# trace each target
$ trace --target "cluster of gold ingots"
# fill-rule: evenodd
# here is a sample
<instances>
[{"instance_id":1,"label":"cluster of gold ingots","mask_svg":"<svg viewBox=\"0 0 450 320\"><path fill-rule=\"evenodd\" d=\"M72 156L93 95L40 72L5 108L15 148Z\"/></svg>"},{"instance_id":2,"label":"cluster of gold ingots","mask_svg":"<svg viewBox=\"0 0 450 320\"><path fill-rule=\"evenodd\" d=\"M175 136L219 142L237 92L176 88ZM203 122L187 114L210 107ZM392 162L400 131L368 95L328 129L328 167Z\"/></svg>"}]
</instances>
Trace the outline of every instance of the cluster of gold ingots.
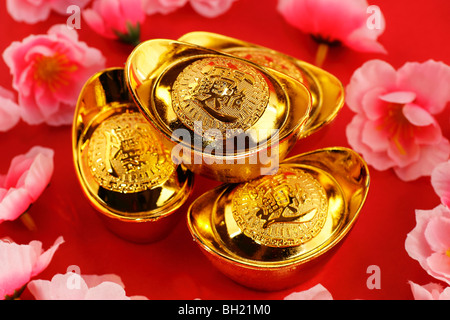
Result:
<instances>
[{"instance_id":1,"label":"cluster of gold ingots","mask_svg":"<svg viewBox=\"0 0 450 320\"><path fill-rule=\"evenodd\" d=\"M313 133L334 119L344 102L343 87L335 77L321 69L273 50L221 35L194 31L174 40L150 40L138 45L128 58L125 68L107 69L91 77L85 85L79 97L73 128L73 148L76 171L84 193L112 231L130 241L146 243L158 240L169 233L183 210L179 210L191 194L195 175L201 175L223 183L192 201L187 213L187 225L194 239L213 264L226 275L245 286L265 290L275 290L292 286L309 277L318 267L313 263L326 257L350 229L358 215L367 195L370 174L364 161L352 150L340 147L321 149L285 159L297 141Z\"/></svg>"}]
</instances>

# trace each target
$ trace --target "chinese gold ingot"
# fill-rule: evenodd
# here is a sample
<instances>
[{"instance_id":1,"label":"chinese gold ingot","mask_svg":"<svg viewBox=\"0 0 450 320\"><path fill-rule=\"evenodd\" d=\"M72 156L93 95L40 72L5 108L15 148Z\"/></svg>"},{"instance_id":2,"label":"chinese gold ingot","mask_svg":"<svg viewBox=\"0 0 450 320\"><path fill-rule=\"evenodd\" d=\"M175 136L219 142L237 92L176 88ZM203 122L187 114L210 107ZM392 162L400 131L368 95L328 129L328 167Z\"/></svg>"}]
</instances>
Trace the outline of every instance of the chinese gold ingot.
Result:
<instances>
[{"instance_id":1,"label":"chinese gold ingot","mask_svg":"<svg viewBox=\"0 0 450 320\"><path fill-rule=\"evenodd\" d=\"M237 39L218 34L207 32L191 32L182 36L177 40L190 43L231 54L241 58L249 60L268 68L284 73L305 84L312 96L312 109L308 120L300 135L300 138L307 137L332 121L336 116L344 104L344 90L340 81L334 76L322 69L308 63L271 49Z\"/></svg>"},{"instance_id":2,"label":"chinese gold ingot","mask_svg":"<svg viewBox=\"0 0 450 320\"><path fill-rule=\"evenodd\" d=\"M303 127L309 118L311 109L311 94L303 84L288 75L274 70L270 70L250 61L225 53L178 41L164 40L149 40L136 47L127 60L125 71L128 87L141 111L159 134L159 139L175 161L181 162L192 171L216 180L227 182L241 182L258 177L265 170L269 170L286 156L302 133Z\"/></svg>"},{"instance_id":3,"label":"chinese gold ingot","mask_svg":"<svg viewBox=\"0 0 450 320\"><path fill-rule=\"evenodd\" d=\"M366 199L369 186L369 172L366 164L361 157L350 149L337 147L323 149L295 156L284 161L276 174L260 177L254 180L238 184L224 184L202 195L193 202L188 210L187 225L194 239L213 265L233 280L247 287L263 290L278 290L288 288L308 279L331 254L354 224Z\"/></svg>"},{"instance_id":4,"label":"chinese gold ingot","mask_svg":"<svg viewBox=\"0 0 450 320\"><path fill-rule=\"evenodd\" d=\"M149 242L157 240L168 234L180 215L173 214L185 201L191 192L193 177L189 171L175 164L157 139L154 129L139 111L128 92L124 79L123 68L114 68L100 72L89 79L80 94L75 115L73 129L73 149L76 172L85 194L110 229L125 239L137 242Z\"/></svg>"}]
</instances>

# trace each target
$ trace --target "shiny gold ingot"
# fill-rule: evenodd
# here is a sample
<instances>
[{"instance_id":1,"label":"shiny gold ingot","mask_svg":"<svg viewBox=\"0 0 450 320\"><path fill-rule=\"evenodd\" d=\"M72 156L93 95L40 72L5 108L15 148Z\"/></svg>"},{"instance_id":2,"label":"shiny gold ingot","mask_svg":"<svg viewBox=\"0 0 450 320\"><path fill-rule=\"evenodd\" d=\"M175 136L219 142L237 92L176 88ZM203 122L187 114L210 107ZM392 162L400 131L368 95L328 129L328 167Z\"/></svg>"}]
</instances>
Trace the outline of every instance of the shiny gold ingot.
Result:
<instances>
[{"instance_id":1,"label":"shiny gold ingot","mask_svg":"<svg viewBox=\"0 0 450 320\"><path fill-rule=\"evenodd\" d=\"M227 182L240 182L258 177L265 170L269 170L286 156L302 133L303 127L309 118L311 109L311 94L304 85L286 74L267 69L250 61L228 54L186 43L168 40L149 40L136 47L126 62L125 75L129 89L142 112L159 134L159 139L177 162L181 162L192 171L216 180ZM188 136L181 139L180 132Z\"/></svg>"},{"instance_id":2,"label":"shiny gold ingot","mask_svg":"<svg viewBox=\"0 0 450 320\"><path fill-rule=\"evenodd\" d=\"M153 128L139 111L128 92L124 79L124 72L122 68L111 68L93 75L86 83L80 94L76 109L73 127L73 150L76 172L84 193L110 229L121 237L134 242L152 242L160 239L169 233L180 216L176 211L185 201L191 192L194 175L180 166L176 166L157 139Z\"/></svg>"},{"instance_id":3,"label":"shiny gold ingot","mask_svg":"<svg viewBox=\"0 0 450 320\"><path fill-rule=\"evenodd\" d=\"M294 286L306 280L319 270L325 260L331 256L337 246L354 225L367 196L369 185L369 172L366 164L360 156L350 149L337 147L323 149L295 156L284 161L276 174L269 176L262 176L257 179L239 184L224 184L202 195L193 202L188 211L187 224L193 238L214 266L236 282L251 288L263 290L279 290Z\"/></svg>"},{"instance_id":4,"label":"shiny gold ingot","mask_svg":"<svg viewBox=\"0 0 450 320\"><path fill-rule=\"evenodd\" d=\"M340 81L334 76L320 68L277 51L247 42L237 39L218 34L206 32L192 32L181 36L178 40L225 52L242 58L250 60L265 67L273 69L286 74L305 84L311 93L312 97L312 110L309 118L305 126L300 135L300 138L307 137L332 121L337 115L344 104L344 90Z\"/></svg>"}]
</instances>

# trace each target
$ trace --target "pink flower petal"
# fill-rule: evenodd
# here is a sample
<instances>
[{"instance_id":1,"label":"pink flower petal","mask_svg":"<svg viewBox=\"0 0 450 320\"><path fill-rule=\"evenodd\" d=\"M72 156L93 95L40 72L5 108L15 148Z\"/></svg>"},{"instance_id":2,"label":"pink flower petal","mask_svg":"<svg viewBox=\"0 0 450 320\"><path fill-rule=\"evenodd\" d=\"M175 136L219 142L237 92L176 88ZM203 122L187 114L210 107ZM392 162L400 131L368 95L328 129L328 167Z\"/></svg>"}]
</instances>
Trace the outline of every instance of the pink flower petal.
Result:
<instances>
[{"instance_id":1,"label":"pink flower petal","mask_svg":"<svg viewBox=\"0 0 450 320\"><path fill-rule=\"evenodd\" d=\"M119 285L115 283L111 282L104 282L90 289L85 296L85 300L130 300L130 298L126 296L125 290Z\"/></svg>"},{"instance_id":2,"label":"pink flower petal","mask_svg":"<svg viewBox=\"0 0 450 320\"><path fill-rule=\"evenodd\" d=\"M156 13L167 14L172 12L184 6L188 1L189 0L143 0L143 5L145 12L149 15L155 14Z\"/></svg>"},{"instance_id":3,"label":"pink flower petal","mask_svg":"<svg viewBox=\"0 0 450 320\"><path fill-rule=\"evenodd\" d=\"M446 210L444 206L439 206L431 210L416 210L415 214L416 220L416 226L407 235L405 243L405 249L410 257L416 260L421 264L422 268L426 269L427 267L425 260L433 252L425 238L424 234L428 221L433 217L444 215Z\"/></svg>"},{"instance_id":4,"label":"pink flower petal","mask_svg":"<svg viewBox=\"0 0 450 320\"><path fill-rule=\"evenodd\" d=\"M141 0L131 0L127 1L121 0L95 0L93 4L92 9L84 10L82 14L84 19L93 30L104 37L112 39L118 39L116 32L124 34L128 34L128 25L136 26L136 25L145 21L145 14L143 4Z\"/></svg>"},{"instance_id":5,"label":"pink flower petal","mask_svg":"<svg viewBox=\"0 0 450 320\"><path fill-rule=\"evenodd\" d=\"M389 105L385 102L380 99L380 95L382 95L387 89L380 87L374 87L376 88L369 89L362 97L361 103L362 107L362 111L369 120L378 120L382 118L386 118L389 111Z\"/></svg>"},{"instance_id":6,"label":"pink flower petal","mask_svg":"<svg viewBox=\"0 0 450 320\"><path fill-rule=\"evenodd\" d=\"M58 274L54 276L51 281L41 280L34 280L29 283L28 287L30 291L37 300L128 300L133 299L148 300L145 296L127 297L124 288L124 286L119 276L112 274L100 275L82 275L72 272L68 272L65 274Z\"/></svg>"},{"instance_id":7,"label":"pink flower petal","mask_svg":"<svg viewBox=\"0 0 450 320\"><path fill-rule=\"evenodd\" d=\"M357 115L355 115L350 123L347 125L346 130L347 139L351 147L356 151L361 154L366 161L372 166L378 170L385 170L392 167L396 164L388 157L386 152L379 152L375 151L369 146L364 143L362 137L362 133L364 130L364 126L366 121L364 117Z\"/></svg>"},{"instance_id":8,"label":"pink flower petal","mask_svg":"<svg viewBox=\"0 0 450 320\"><path fill-rule=\"evenodd\" d=\"M10 91L0 86L0 132L5 132L15 127L20 120L20 108L13 100L15 95Z\"/></svg>"},{"instance_id":9,"label":"pink flower petal","mask_svg":"<svg viewBox=\"0 0 450 320\"><path fill-rule=\"evenodd\" d=\"M307 290L299 292L295 292L290 294L283 299L285 300L333 300L331 293L324 287L320 284L317 284L317 285Z\"/></svg>"},{"instance_id":10,"label":"pink flower petal","mask_svg":"<svg viewBox=\"0 0 450 320\"><path fill-rule=\"evenodd\" d=\"M425 239L430 246L431 250L439 252L444 253L448 250L450 250L450 218L447 218L438 216L430 219L424 232ZM450 257L448 257L449 261L450 266Z\"/></svg>"},{"instance_id":11,"label":"pink flower petal","mask_svg":"<svg viewBox=\"0 0 450 320\"><path fill-rule=\"evenodd\" d=\"M447 161L440 164L434 169L431 175L431 182L434 189L437 195L441 198L441 202L445 205L450 208L450 161Z\"/></svg>"},{"instance_id":12,"label":"pink flower petal","mask_svg":"<svg viewBox=\"0 0 450 320\"><path fill-rule=\"evenodd\" d=\"M411 181L423 176L429 176L435 167L439 164L445 161L449 158L450 154L450 144L448 140L443 137L438 144L421 146L421 149L419 157L416 162L404 167L398 167L394 168L395 172L402 180L407 181Z\"/></svg>"},{"instance_id":13,"label":"pink flower petal","mask_svg":"<svg viewBox=\"0 0 450 320\"><path fill-rule=\"evenodd\" d=\"M435 119L424 109L419 106L414 104L409 103L404 106L402 110L403 114L410 123L416 126L428 126L435 123Z\"/></svg>"},{"instance_id":14,"label":"pink flower petal","mask_svg":"<svg viewBox=\"0 0 450 320\"><path fill-rule=\"evenodd\" d=\"M384 30L385 26L383 14L379 16L381 17L380 29L375 29L371 30L365 25L353 31L346 39L345 44L356 51L365 52L372 52L376 53L387 54L387 50L385 49L383 45L377 42L377 38Z\"/></svg>"},{"instance_id":15,"label":"pink flower petal","mask_svg":"<svg viewBox=\"0 0 450 320\"><path fill-rule=\"evenodd\" d=\"M194 10L201 15L208 18L213 18L223 14L229 10L235 0L190 0L190 3Z\"/></svg>"},{"instance_id":16,"label":"pink flower petal","mask_svg":"<svg viewBox=\"0 0 450 320\"><path fill-rule=\"evenodd\" d=\"M37 300L83 300L89 289L87 285L79 274L70 272L65 274L58 274L54 275L51 281L43 280L34 280L29 283L27 287L35 298Z\"/></svg>"},{"instance_id":17,"label":"pink flower petal","mask_svg":"<svg viewBox=\"0 0 450 320\"><path fill-rule=\"evenodd\" d=\"M409 136L404 132L391 138L389 146L387 150L388 155L395 163L395 168L403 168L407 166L415 164L420 159L420 155L422 151L421 146L417 145L412 137Z\"/></svg>"},{"instance_id":18,"label":"pink flower petal","mask_svg":"<svg viewBox=\"0 0 450 320\"><path fill-rule=\"evenodd\" d=\"M390 137L388 132L382 129L382 122L378 121L368 121L363 125L362 138L362 142L371 148L375 152L384 152L388 149L389 145L389 141Z\"/></svg>"},{"instance_id":19,"label":"pink flower petal","mask_svg":"<svg viewBox=\"0 0 450 320\"><path fill-rule=\"evenodd\" d=\"M405 243L405 248L410 257L418 261L423 269L432 276L440 280L450 283L450 259L445 248L447 242L449 231L448 226L448 222L442 223L442 221L450 221L450 210L442 205L440 205L431 210L416 210L416 226L407 236ZM433 235L432 232L437 232L437 235ZM438 226L441 222L442 226Z\"/></svg>"},{"instance_id":20,"label":"pink flower petal","mask_svg":"<svg viewBox=\"0 0 450 320\"><path fill-rule=\"evenodd\" d=\"M371 30L366 26L368 1L362 0L279 0L277 9L288 23L306 33L310 34L323 41L331 43L338 41L355 50L361 51L386 52L382 45L376 42L377 37L384 31L384 18L380 10L380 28Z\"/></svg>"},{"instance_id":21,"label":"pink flower petal","mask_svg":"<svg viewBox=\"0 0 450 320\"><path fill-rule=\"evenodd\" d=\"M22 0L6 0L7 9L9 13L13 19L19 22L24 22L32 24L36 23L40 21L46 20L50 14L51 8L49 4L34 1Z\"/></svg>"},{"instance_id":22,"label":"pink flower petal","mask_svg":"<svg viewBox=\"0 0 450 320\"><path fill-rule=\"evenodd\" d=\"M60 24L51 27L46 35L31 35L19 42L13 42L3 53L3 57L13 77L13 88L18 91L21 116L24 121L30 124L38 124L46 122L51 125L67 125L72 123L74 111L79 92L86 80L96 72L104 68L105 59L99 50L88 47L85 43L78 41L77 31L69 29L66 25ZM70 106L72 113L68 112L67 106ZM49 69L48 64L57 66Z\"/></svg>"},{"instance_id":23,"label":"pink flower petal","mask_svg":"<svg viewBox=\"0 0 450 320\"><path fill-rule=\"evenodd\" d=\"M0 299L3 299L7 295L12 295L16 289L17 290L29 282L32 277L35 276L41 272L47 267L60 244L64 242L63 238L59 237L55 242L51 248L44 252L42 249L42 243L38 241L33 241L28 244L30 245L21 245L0 241L0 261L3 261L0 265Z\"/></svg>"},{"instance_id":24,"label":"pink flower petal","mask_svg":"<svg viewBox=\"0 0 450 320\"><path fill-rule=\"evenodd\" d=\"M38 199L48 185L53 174L54 167L53 162L54 151L52 149L35 146L30 149L26 154L17 156L12 160L7 175L1 180L2 184L0 188L4 190L0 199L0 222L7 220L15 220L28 209L29 206Z\"/></svg>"},{"instance_id":25,"label":"pink flower petal","mask_svg":"<svg viewBox=\"0 0 450 320\"><path fill-rule=\"evenodd\" d=\"M354 72L346 89L346 102L350 109L357 113L362 112L363 109L362 100L367 92L376 88L382 88L377 92L388 92L395 85L396 79L396 72L394 68L386 62L379 60L370 60L364 64Z\"/></svg>"},{"instance_id":26,"label":"pink flower petal","mask_svg":"<svg viewBox=\"0 0 450 320\"><path fill-rule=\"evenodd\" d=\"M435 252L426 259L428 267L427 272L432 276L437 279L445 282L450 285L450 257L444 253L439 252Z\"/></svg>"},{"instance_id":27,"label":"pink flower petal","mask_svg":"<svg viewBox=\"0 0 450 320\"><path fill-rule=\"evenodd\" d=\"M382 95L381 94L379 98L384 101L389 102L401 104L404 104L412 102L416 98L416 94L414 92L404 91L395 91L397 92L393 92L386 94Z\"/></svg>"},{"instance_id":28,"label":"pink flower petal","mask_svg":"<svg viewBox=\"0 0 450 320\"><path fill-rule=\"evenodd\" d=\"M397 86L405 90L415 92L417 97L415 103L422 106L432 114L438 113L442 111L450 100L450 91L447 86L450 82L450 67L442 62L438 62L431 60L429 60L423 63L411 62L407 63L398 70L398 75Z\"/></svg>"},{"instance_id":29,"label":"pink flower petal","mask_svg":"<svg viewBox=\"0 0 450 320\"><path fill-rule=\"evenodd\" d=\"M411 281L409 281L413 295L415 300L434 300L445 299L444 289L440 284L434 283L430 283L426 285L422 286L419 285Z\"/></svg>"}]
</instances>

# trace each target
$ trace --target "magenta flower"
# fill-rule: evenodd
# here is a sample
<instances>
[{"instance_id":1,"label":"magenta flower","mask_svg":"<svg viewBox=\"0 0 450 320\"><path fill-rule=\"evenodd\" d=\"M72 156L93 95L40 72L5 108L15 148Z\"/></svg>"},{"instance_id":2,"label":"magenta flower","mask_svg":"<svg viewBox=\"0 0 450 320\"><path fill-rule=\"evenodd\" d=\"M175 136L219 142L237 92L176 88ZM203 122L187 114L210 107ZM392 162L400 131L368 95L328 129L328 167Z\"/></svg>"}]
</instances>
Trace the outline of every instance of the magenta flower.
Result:
<instances>
[{"instance_id":1,"label":"magenta flower","mask_svg":"<svg viewBox=\"0 0 450 320\"><path fill-rule=\"evenodd\" d=\"M194 10L201 15L208 18L214 18L218 16L223 14L230 9L232 5L235 0L190 0L190 3Z\"/></svg>"},{"instance_id":2,"label":"magenta flower","mask_svg":"<svg viewBox=\"0 0 450 320\"><path fill-rule=\"evenodd\" d=\"M413 295L415 300L450 300L450 287L444 288L440 284L434 283L430 283L426 285L421 286L411 281L409 281Z\"/></svg>"},{"instance_id":3,"label":"magenta flower","mask_svg":"<svg viewBox=\"0 0 450 320\"><path fill-rule=\"evenodd\" d=\"M355 71L346 89L346 103L356 114L346 130L348 142L357 152L361 153L367 162L378 170L384 170L392 168L401 179L407 181L413 180L423 176L429 176L436 165L447 160L450 154L450 145L448 140L443 137L441 129L433 115L441 112L450 100L450 92L447 87L450 82L450 67L443 63L430 60L423 63L407 63L396 71L388 63L378 60L371 60Z\"/></svg>"},{"instance_id":4,"label":"magenta flower","mask_svg":"<svg viewBox=\"0 0 450 320\"><path fill-rule=\"evenodd\" d=\"M290 294L283 299L285 300L333 300L331 293L324 287L320 284L317 284L317 285L309 289L304 291L296 292Z\"/></svg>"},{"instance_id":5,"label":"magenta flower","mask_svg":"<svg viewBox=\"0 0 450 320\"><path fill-rule=\"evenodd\" d=\"M40 241L32 241L27 245L21 245L14 243L0 240L0 299L11 298L17 298L20 294L26 284L35 276L42 272L49 264L60 244L64 242L63 237L58 237L51 248L44 252Z\"/></svg>"},{"instance_id":6,"label":"magenta flower","mask_svg":"<svg viewBox=\"0 0 450 320\"><path fill-rule=\"evenodd\" d=\"M342 44L356 51L366 52L387 53L382 45L377 42L377 38L384 32L385 26L384 18L379 7L376 18L377 22L371 27L367 26L369 17L367 10L369 6L366 0L279 0L277 8L279 12L288 23L305 33L309 34L320 44L316 58L316 64L321 65L325 57L328 46L333 46Z\"/></svg>"},{"instance_id":7,"label":"magenta flower","mask_svg":"<svg viewBox=\"0 0 450 320\"><path fill-rule=\"evenodd\" d=\"M21 42L14 42L3 52L3 57L13 77L13 87L18 91L21 110L22 119L29 124L39 124L45 122L51 125L67 125L72 123L74 110L79 93L86 80L96 72L104 68L105 59L99 50L89 47L83 42L79 42L77 32L62 24L53 26L45 35L30 35Z\"/></svg>"},{"instance_id":8,"label":"magenta flower","mask_svg":"<svg viewBox=\"0 0 450 320\"><path fill-rule=\"evenodd\" d=\"M146 14L150 15L158 13L163 14L167 14L173 12L182 7L189 1L187 0L142 0L143 2L144 12L145 10Z\"/></svg>"},{"instance_id":9,"label":"magenta flower","mask_svg":"<svg viewBox=\"0 0 450 320\"><path fill-rule=\"evenodd\" d=\"M435 278L446 282L450 285L450 209L443 205L440 205L431 210L416 210L416 226L407 236L405 243L405 248L410 257L418 261L422 267L427 273Z\"/></svg>"},{"instance_id":10,"label":"magenta flower","mask_svg":"<svg viewBox=\"0 0 450 320\"><path fill-rule=\"evenodd\" d=\"M15 156L11 162L10 167L6 175L0 175L0 223L4 221L11 221L16 219L28 210L31 204L35 202L43 192L48 185L52 176L54 167L53 162L54 151L50 149L36 146L29 150L26 154Z\"/></svg>"},{"instance_id":11,"label":"magenta flower","mask_svg":"<svg viewBox=\"0 0 450 320\"><path fill-rule=\"evenodd\" d=\"M440 198L442 203L450 209L450 160L440 164L432 171L431 178L431 182L434 189L436 193Z\"/></svg>"},{"instance_id":12,"label":"magenta flower","mask_svg":"<svg viewBox=\"0 0 450 320\"><path fill-rule=\"evenodd\" d=\"M97 33L107 38L119 40L130 44L137 45L140 40L140 25L145 21L145 13L143 7L142 0L95 0L91 9L87 9L82 12L83 17L87 24Z\"/></svg>"},{"instance_id":13,"label":"magenta flower","mask_svg":"<svg viewBox=\"0 0 450 320\"><path fill-rule=\"evenodd\" d=\"M140 296L127 297L125 292L123 284L120 277L112 274L99 276L95 275L82 275L72 272L68 272L65 274L56 274L51 281L43 280L33 280L28 284L28 288L36 300L148 300L146 297Z\"/></svg>"},{"instance_id":14,"label":"magenta flower","mask_svg":"<svg viewBox=\"0 0 450 320\"><path fill-rule=\"evenodd\" d=\"M6 4L9 14L17 21L21 22L25 22L31 24L46 20L49 16L51 11L55 11L60 14L65 15L68 6L72 5L76 5L82 8L91 0L40 0L39 1L33 0L7 0Z\"/></svg>"},{"instance_id":15,"label":"magenta flower","mask_svg":"<svg viewBox=\"0 0 450 320\"><path fill-rule=\"evenodd\" d=\"M13 128L20 120L20 109L18 105L14 101L14 94L13 92L2 87L0 87L0 132L5 132Z\"/></svg>"}]
</instances>

